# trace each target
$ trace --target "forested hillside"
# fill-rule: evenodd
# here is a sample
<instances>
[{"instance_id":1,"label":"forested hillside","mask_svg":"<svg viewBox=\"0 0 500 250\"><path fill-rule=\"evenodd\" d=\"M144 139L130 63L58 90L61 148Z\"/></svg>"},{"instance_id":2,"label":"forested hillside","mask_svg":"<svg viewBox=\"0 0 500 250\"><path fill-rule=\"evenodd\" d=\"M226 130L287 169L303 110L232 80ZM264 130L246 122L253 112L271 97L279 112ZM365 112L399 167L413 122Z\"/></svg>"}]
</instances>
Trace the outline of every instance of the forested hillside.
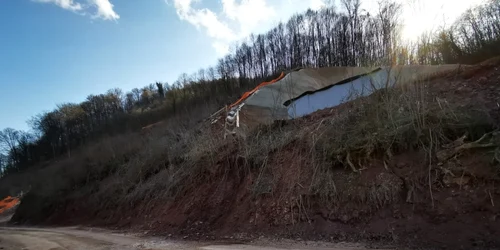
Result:
<instances>
[{"instance_id":1,"label":"forested hillside","mask_svg":"<svg viewBox=\"0 0 500 250\"><path fill-rule=\"evenodd\" d=\"M261 81L272 78L282 71L303 67L354 66L401 64L429 64L458 63L473 64L500 53L500 0L490 0L482 6L469 10L449 28L421 37L418 43L409 45L399 37L401 6L392 1L382 1L376 11L370 13L362 9L360 0L343 0L341 6L331 6L318 11L309 10L304 13L296 15L263 34L252 35L233 48L232 53L220 59L215 66L190 74L183 74L173 83L158 82L125 93L117 87L103 94L89 96L82 103L66 103L58 105L54 110L33 117L29 121L32 130L28 132L7 128L0 132L0 169L2 175L18 172L41 163L46 163L59 157L72 157L72 152L105 137L136 131L143 126L165 119L173 121L180 126L188 127L221 107L234 101L245 91L253 87Z\"/></svg>"},{"instance_id":2,"label":"forested hillside","mask_svg":"<svg viewBox=\"0 0 500 250\"><path fill-rule=\"evenodd\" d=\"M66 103L30 119L32 131L24 132L9 128L0 131L1 158L0 198L10 195L22 200L9 221L16 224L106 227L192 240L252 240L262 237L353 242L388 243L399 248L440 249L497 249L500 244L499 202L500 198L500 84L500 0L491 0L465 13L449 27L425 34L416 42L405 41L400 35L402 20L402 5L386 0L369 13L362 8L361 0L342 0L339 5L296 15L263 34L252 35L237 45L214 66L189 75L183 73L175 83L158 82L127 92L117 89L89 97L81 103ZM243 93L259 84L301 67L313 68L285 75L290 80L263 87L251 97L266 97L265 87L287 86L303 79L317 85L320 81L333 92L317 90L302 100L313 103L321 93L326 100L344 88L348 102L340 101L312 109L300 118L255 125L240 135L225 137L224 114L219 118L206 120L212 113L237 100ZM325 72L343 72L346 68L324 68L336 66L360 66L357 74L332 87ZM241 112L241 129L271 106L256 107L247 102ZM369 95L359 95L347 89L356 82L373 86ZM455 64L443 66L421 66L387 67L388 65ZM362 66L376 66L378 70L367 74ZM397 74L393 82L401 84L388 88L392 73ZM379 76L385 87L377 88L373 83Z\"/></svg>"}]
</instances>

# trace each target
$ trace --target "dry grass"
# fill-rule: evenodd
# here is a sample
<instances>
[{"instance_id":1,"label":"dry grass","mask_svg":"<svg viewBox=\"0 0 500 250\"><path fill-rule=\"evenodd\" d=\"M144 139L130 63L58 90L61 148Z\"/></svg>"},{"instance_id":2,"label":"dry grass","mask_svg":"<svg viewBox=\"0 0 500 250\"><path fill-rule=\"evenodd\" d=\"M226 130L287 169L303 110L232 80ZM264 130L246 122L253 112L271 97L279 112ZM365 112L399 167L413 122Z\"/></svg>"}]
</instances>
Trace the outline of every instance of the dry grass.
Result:
<instances>
[{"instance_id":1,"label":"dry grass","mask_svg":"<svg viewBox=\"0 0 500 250\"><path fill-rule=\"evenodd\" d=\"M443 145L467 133L473 139L493 129L494 125L486 112L479 110L465 110L454 104L441 99L433 98L429 95L429 89L425 82L416 83L389 89L383 89L378 91L366 98L360 98L343 106L338 116L329 118L312 134L313 139L315 166L315 173L311 188L312 192L328 200L339 195L333 176L336 168L348 168L354 173L359 173L368 168L374 160L382 160L387 169L386 163L395 155L409 151L426 151L427 158L421 160L429 165L429 176L432 168L438 162L432 162L438 149ZM375 194L370 194L371 199L377 199ZM429 186L431 181L429 177Z\"/></svg>"},{"instance_id":2,"label":"dry grass","mask_svg":"<svg viewBox=\"0 0 500 250\"><path fill-rule=\"evenodd\" d=\"M35 172L38 178L33 185L33 193L47 198L50 204L70 200L90 200L88 205L97 210L110 210L121 207L134 207L140 204L148 206L157 201L174 199L208 178L227 178L227 172L232 168L254 177L250 192L256 196L272 194L277 191L287 195L294 195L302 187L301 196L318 197L338 210L350 208L339 206L351 201L371 204L373 208L381 207L399 198L403 184L400 179L381 174L370 182L363 182L359 173L370 167L373 161L389 161L392 156L407 151L424 151L428 154L425 160L431 172L436 151L442 145L451 142L465 134L473 141L494 127L486 113L475 110L464 110L445 100L430 97L425 81L397 88L379 90L368 97L363 97L337 107L332 115L281 122L259 127L243 138L224 141L221 133L215 133L205 126L182 125L173 121L153 129L147 135L131 134L105 139L77 153L71 159L63 159ZM283 167L274 165L281 154L286 156ZM280 169L292 166L293 170ZM224 175L215 175L220 170ZM298 171L287 175L287 171ZM305 158L308 162L298 162Z\"/></svg>"}]
</instances>

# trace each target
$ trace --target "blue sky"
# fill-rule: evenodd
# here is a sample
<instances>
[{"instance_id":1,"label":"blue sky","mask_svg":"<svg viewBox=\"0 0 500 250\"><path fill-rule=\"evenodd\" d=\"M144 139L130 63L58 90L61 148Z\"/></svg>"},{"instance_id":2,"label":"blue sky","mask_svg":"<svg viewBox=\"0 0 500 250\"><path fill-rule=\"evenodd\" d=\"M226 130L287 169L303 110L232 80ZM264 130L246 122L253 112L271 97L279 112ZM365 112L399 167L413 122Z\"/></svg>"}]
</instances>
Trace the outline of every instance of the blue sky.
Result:
<instances>
[{"instance_id":1,"label":"blue sky","mask_svg":"<svg viewBox=\"0 0 500 250\"><path fill-rule=\"evenodd\" d=\"M227 52L229 45L242 39L252 32L263 32L282 20L287 20L292 14L311 8L321 8L324 0L154 0L0 0L0 129L7 127L25 130L30 129L25 122L31 117L43 111L50 111L59 103L83 101L89 94L99 94L117 86L125 91L157 81L174 82L181 73L191 73L214 64L218 57ZM462 7L452 10L458 13L470 4L458 4L450 0L429 0L429 4L439 2ZM406 23L422 29L422 21L412 23L413 18ZM422 8L421 12L429 15L429 8ZM366 0L368 6L375 1ZM409 7L407 11L417 11ZM412 27L410 35L416 31ZM466 3L481 1L473 0Z\"/></svg>"},{"instance_id":2,"label":"blue sky","mask_svg":"<svg viewBox=\"0 0 500 250\"><path fill-rule=\"evenodd\" d=\"M155 81L171 81L183 72L190 72L214 62L217 55L202 33L198 32L191 24L182 21L177 17L176 12L162 1L132 1L118 1L114 8L121 18L115 21L93 18L69 11L51 4L36 3L28 0L1 0L0 7L0 114L0 128L9 127L27 129L26 120L32 116L45 110L52 110L57 103L82 101L90 94L102 93L111 88L117 87L127 90L145 85Z\"/></svg>"}]
</instances>

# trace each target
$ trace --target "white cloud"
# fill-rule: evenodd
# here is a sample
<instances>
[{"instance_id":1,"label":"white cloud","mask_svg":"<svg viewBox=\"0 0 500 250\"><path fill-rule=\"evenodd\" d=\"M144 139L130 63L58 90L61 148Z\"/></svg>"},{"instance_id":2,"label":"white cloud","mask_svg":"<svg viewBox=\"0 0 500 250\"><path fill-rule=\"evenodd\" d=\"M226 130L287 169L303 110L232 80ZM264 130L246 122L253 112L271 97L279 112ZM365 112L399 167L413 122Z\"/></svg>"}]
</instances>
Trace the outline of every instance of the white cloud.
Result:
<instances>
[{"instance_id":1,"label":"white cloud","mask_svg":"<svg viewBox=\"0 0 500 250\"><path fill-rule=\"evenodd\" d=\"M286 21L295 13L304 11L308 8L318 10L327 5L333 3L342 9L341 1L329 0L223 0L217 1L221 10L217 12L211 9L197 7L204 3L215 2L214 0L164 0L168 3L172 3L180 19L189 22L212 39L211 44L220 56L227 53L231 44L235 41L239 41L253 33L259 33L266 32L280 21ZM436 24L445 21L447 25L451 23L468 8L485 1L483 0L469 0L465 1L447 0L395 0L403 5L403 9L401 17L405 27L402 32L403 38L414 39L424 31L438 28ZM378 1L372 0L362 1L362 8L375 14L378 10Z\"/></svg>"},{"instance_id":2,"label":"white cloud","mask_svg":"<svg viewBox=\"0 0 500 250\"><path fill-rule=\"evenodd\" d=\"M108 0L91 0L91 2L95 5L97 9L97 13L95 17L104 19L105 20L116 20L120 18L120 17L113 9L114 5Z\"/></svg>"},{"instance_id":3,"label":"white cloud","mask_svg":"<svg viewBox=\"0 0 500 250\"><path fill-rule=\"evenodd\" d=\"M235 21L239 24L241 33L249 33L253 30L260 24L268 20L273 19L276 15L275 9L266 3L266 0L242 0L239 4L234 0L222 0L223 9L223 13L229 20Z\"/></svg>"},{"instance_id":4,"label":"white cloud","mask_svg":"<svg viewBox=\"0 0 500 250\"><path fill-rule=\"evenodd\" d=\"M194 5L202 4L202 0L164 0L168 3L172 3L180 19L188 22L207 34L211 38L213 39L212 44L215 50L221 55L226 54L231 43L242 39L253 33L263 32L270 28L279 21L288 19L293 14L298 11L302 11L308 8L318 9L324 6L324 0L281 0L277 1L261 0L221 0L222 7L222 11L217 13L207 8L198 8ZM274 2L273 6L270 2Z\"/></svg>"},{"instance_id":5,"label":"white cloud","mask_svg":"<svg viewBox=\"0 0 500 250\"><path fill-rule=\"evenodd\" d=\"M72 11L79 11L83 9L81 4L73 1L74 0L34 0L35 2L46 3L52 3L64 9Z\"/></svg>"},{"instance_id":6,"label":"white cloud","mask_svg":"<svg viewBox=\"0 0 500 250\"><path fill-rule=\"evenodd\" d=\"M224 55L228 53L229 51L229 46L228 44L223 42L215 41L212 45L217 53L217 54L222 55Z\"/></svg>"},{"instance_id":7,"label":"white cloud","mask_svg":"<svg viewBox=\"0 0 500 250\"><path fill-rule=\"evenodd\" d=\"M314 10L318 10L325 6L326 4L324 0L310 0L311 4L310 2L310 8Z\"/></svg>"},{"instance_id":8,"label":"white cloud","mask_svg":"<svg viewBox=\"0 0 500 250\"><path fill-rule=\"evenodd\" d=\"M85 15L90 13L89 11L95 12L95 14L90 14L95 18L99 18L105 20L117 20L121 17L113 10L114 5L108 0L88 0L84 3L77 2L76 0L33 0L31 1L42 3L51 3L56 5L64 9Z\"/></svg>"},{"instance_id":9,"label":"white cloud","mask_svg":"<svg viewBox=\"0 0 500 250\"><path fill-rule=\"evenodd\" d=\"M227 24L220 21L216 14L208 9L200 9L196 10L191 8L189 4L190 0L176 0L175 4L177 11L178 16L182 19L192 24L198 28L205 28L209 36L221 40L230 40L234 39L234 35L231 29L227 25Z\"/></svg>"}]
</instances>

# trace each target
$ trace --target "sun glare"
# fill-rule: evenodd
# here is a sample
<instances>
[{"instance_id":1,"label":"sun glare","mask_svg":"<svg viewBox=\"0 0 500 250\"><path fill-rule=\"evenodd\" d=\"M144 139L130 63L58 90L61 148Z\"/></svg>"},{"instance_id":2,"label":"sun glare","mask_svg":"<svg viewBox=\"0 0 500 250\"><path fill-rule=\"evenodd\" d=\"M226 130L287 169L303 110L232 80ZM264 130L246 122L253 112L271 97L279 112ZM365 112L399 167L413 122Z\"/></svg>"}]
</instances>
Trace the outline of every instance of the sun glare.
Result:
<instances>
[{"instance_id":1,"label":"sun glare","mask_svg":"<svg viewBox=\"0 0 500 250\"><path fill-rule=\"evenodd\" d=\"M486 1L482 0L400 0L403 6L402 16L404 25L402 32L402 37L414 41L422 34L428 32L432 32L451 25L455 20L469 8L479 5Z\"/></svg>"}]
</instances>

